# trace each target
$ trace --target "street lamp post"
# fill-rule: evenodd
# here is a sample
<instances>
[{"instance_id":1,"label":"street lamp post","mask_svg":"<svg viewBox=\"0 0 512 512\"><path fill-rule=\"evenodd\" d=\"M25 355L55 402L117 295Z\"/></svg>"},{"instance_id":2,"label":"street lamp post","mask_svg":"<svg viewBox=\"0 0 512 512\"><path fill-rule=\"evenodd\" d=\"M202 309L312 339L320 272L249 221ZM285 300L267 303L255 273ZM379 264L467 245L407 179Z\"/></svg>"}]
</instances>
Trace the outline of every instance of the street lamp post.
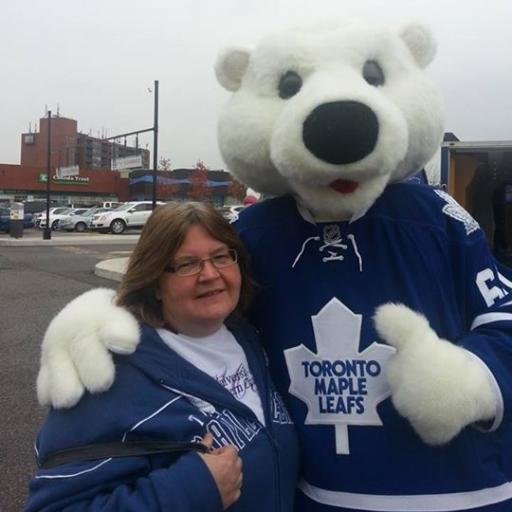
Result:
<instances>
[{"instance_id":1,"label":"street lamp post","mask_svg":"<svg viewBox=\"0 0 512 512\"><path fill-rule=\"evenodd\" d=\"M158 93L159 81L155 79L154 84L154 123L153 132L154 136L153 147L153 169L152 192L152 209L154 210L156 206L157 194L157 178L158 156Z\"/></svg>"},{"instance_id":2,"label":"street lamp post","mask_svg":"<svg viewBox=\"0 0 512 512\"><path fill-rule=\"evenodd\" d=\"M46 227L43 231L43 240L51 240L51 230L49 214L50 206L50 191L51 169L51 111L48 111L48 129L47 152L47 168L46 191Z\"/></svg>"}]
</instances>

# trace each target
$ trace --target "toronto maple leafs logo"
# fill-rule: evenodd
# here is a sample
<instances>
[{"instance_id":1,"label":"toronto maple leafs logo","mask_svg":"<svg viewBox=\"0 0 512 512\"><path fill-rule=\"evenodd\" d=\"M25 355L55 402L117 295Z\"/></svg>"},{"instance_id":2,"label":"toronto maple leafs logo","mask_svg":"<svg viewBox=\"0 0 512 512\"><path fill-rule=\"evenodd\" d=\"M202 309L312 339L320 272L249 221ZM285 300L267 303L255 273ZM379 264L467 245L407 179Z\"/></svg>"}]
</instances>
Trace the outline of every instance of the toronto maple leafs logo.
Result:
<instances>
[{"instance_id":1,"label":"toronto maple leafs logo","mask_svg":"<svg viewBox=\"0 0 512 512\"><path fill-rule=\"evenodd\" d=\"M333 297L312 320L317 349L316 354L302 344L284 351L291 382L289 392L308 405L308 413L305 419L305 424L335 425L336 450L337 454L349 454L348 425L383 425L377 411L377 405L389 396L390 392L383 370L395 349L389 346L375 342L360 353L359 349L362 315L355 314L337 299Z\"/></svg>"},{"instance_id":2,"label":"toronto maple leafs logo","mask_svg":"<svg viewBox=\"0 0 512 512\"><path fill-rule=\"evenodd\" d=\"M458 204L456 200L447 193L441 190L435 190L435 193L440 197L447 203L442 209L443 213L463 223L465 228L466 234L468 235L475 231L479 229L479 225L477 222L462 206Z\"/></svg>"}]
</instances>

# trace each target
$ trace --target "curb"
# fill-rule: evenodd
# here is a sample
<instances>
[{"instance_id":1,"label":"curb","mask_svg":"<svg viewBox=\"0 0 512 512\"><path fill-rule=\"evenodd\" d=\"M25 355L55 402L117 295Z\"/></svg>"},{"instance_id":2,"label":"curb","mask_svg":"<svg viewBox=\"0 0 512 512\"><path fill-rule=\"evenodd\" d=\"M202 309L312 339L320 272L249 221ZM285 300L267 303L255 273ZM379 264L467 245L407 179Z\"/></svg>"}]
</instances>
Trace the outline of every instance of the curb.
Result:
<instances>
[{"instance_id":1,"label":"curb","mask_svg":"<svg viewBox=\"0 0 512 512\"><path fill-rule=\"evenodd\" d=\"M103 278L108 279L115 281L120 282L126 270L129 258L127 256L122 258L115 258L101 261L95 265L94 273L98 276Z\"/></svg>"}]
</instances>

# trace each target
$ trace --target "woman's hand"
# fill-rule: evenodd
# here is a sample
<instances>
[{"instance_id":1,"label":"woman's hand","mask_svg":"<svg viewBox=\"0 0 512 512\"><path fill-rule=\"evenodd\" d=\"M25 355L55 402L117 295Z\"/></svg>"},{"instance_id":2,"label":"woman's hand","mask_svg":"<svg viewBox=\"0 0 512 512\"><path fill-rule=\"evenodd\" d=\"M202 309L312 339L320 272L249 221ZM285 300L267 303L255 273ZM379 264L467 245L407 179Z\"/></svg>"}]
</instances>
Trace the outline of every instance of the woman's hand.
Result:
<instances>
[{"instance_id":1,"label":"woman's hand","mask_svg":"<svg viewBox=\"0 0 512 512\"><path fill-rule=\"evenodd\" d=\"M230 445L212 451L206 454L199 454L207 466L215 481L220 494L224 509L226 509L239 499L241 492L241 488L243 479L242 466L242 461L238 454L236 446ZM201 442L210 449L213 441L212 434L207 433Z\"/></svg>"}]
</instances>

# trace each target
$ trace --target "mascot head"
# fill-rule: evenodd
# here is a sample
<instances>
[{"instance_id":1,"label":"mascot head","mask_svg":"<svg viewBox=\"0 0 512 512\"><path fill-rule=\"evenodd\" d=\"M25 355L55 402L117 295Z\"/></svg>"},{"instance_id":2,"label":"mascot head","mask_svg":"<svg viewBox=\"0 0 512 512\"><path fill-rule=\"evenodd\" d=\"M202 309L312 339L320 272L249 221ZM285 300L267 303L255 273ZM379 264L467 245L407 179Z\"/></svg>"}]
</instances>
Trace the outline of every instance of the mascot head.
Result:
<instances>
[{"instance_id":1,"label":"mascot head","mask_svg":"<svg viewBox=\"0 0 512 512\"><path fill-rule=\"evenodd\" d=\"M338 23L292 29L264 39L255 49L229 48L219 55L216 66L217 78L222 86L234 93L220 116L218 132L220 150L229 168L240 180L260 192L274 194L293 193L301 205L309 210L317 220L342 220L351 218L367 210L389 182L402 180L420 170L439 148L443 133L442 110L439 95L424 70L435 56L435 43L429 31L421 25L409 24L400 30L357 23Z\"/></svg>"}]
</instances>

